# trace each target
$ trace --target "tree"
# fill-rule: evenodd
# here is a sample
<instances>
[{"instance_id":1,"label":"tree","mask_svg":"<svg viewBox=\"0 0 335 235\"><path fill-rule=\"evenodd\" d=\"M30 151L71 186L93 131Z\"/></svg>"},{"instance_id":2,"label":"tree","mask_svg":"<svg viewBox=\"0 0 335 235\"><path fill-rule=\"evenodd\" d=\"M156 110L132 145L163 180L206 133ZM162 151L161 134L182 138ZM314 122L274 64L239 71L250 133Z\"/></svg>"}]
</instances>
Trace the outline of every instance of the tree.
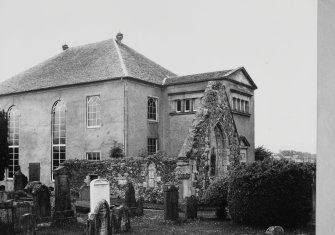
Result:
<instances>
[{"instance_id":1,"label":"tree","mask_svg":"<svg viewBox=\"0 0 335 235\"><path fill-rule=\"evenodd\" d=\"M4 111L0 111L0 181L2 181L4 179L5 171L9 164L9 156L8 137L8 121L6 112L3 110Z\"/></svg>"},{"instance_id":2,"label":"tree","mask_svg":"<svg viewBox=\"0 0 335 235\"><path fill-rule=\"evenodd\" d=\"M265 146L260 146L255 149L255 160L258 161L262 161L266 159L269 159L272 155L273 153L269 150L264 147Z\"/></svg>"}]
</instances>

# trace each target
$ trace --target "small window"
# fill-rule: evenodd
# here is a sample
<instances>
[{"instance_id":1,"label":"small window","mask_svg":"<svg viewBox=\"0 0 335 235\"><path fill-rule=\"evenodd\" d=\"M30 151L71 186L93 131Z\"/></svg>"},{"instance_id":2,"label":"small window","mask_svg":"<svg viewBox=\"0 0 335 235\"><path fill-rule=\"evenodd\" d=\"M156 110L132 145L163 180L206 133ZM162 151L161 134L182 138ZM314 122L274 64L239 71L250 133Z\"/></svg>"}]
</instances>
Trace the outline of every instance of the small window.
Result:
<instances>
[{"instance_id":1,"label":"small window","mask_svg":"<svg viewBox=\"0 0 335 235\"><path fill-rule=\"evenodd\" d=\"M182 101L181 100L177 100L176 103L176 112L181 112L182 110Z\"/></svg>"},{"instance_id":2,"label":"small window","mask_svg":"<svg viewBox=\"0 0 335 235\"><path fill-rule=\"evenodd\" d=\"M244 112L245 112L245 101L243 100L241 100L241 110L239 111Z\"/></svg>"},{"instance_id":3,"label":"small window","mask_svg":"<svg viewBox=\"0 0 335 235\"><path fill-rule=\"evenodd\" d=\"M249 102L247 101L245 101L245 112L248 113L249 113Z\"/></svg>"},{"instance_id":4,"label":"small window","mask_svg":"<svg viewBox=\"0 0 335 235\"><path fill-rule=\"evenodd\" d=\"M148 155L151 155L156 153L157 151L157 139L155 138L148 138Z\"/></svg>"},{"instance_id":5,"label":"small window","mask_svg":"<svg viewBox=\"0 0 335 235\"><path fill-rule=\"evenodd\" d=\"M148 97L148 120L150 120L157 121L157 98Z\"/></svg>"},{"instance_id":6,"label":"small window","mask_svg":"<svg viewBox=\"0 0 335 235\"><path fill-rule=\"evenodd\" d=\"M102 160L100 158L100 152L87 152L86 155L87 160L92 161L98 161Z\"/></svg>"},{"instance_id":7,"label":"small window","mask_svg":"<svg viewBox=\"0 0 335 235\"><path fill-rule=\"evenodd\" d=\"M190 105L191 101L192 100L186 99L185 102L185 112L190 112L190 111L191 103Z\"/></svg>"},{"instance_id":8,"label":"small window","mask_svg":"<svg viewBox=\"0 0 335 235\"><path fill-rule=\"evenodd\" d=\"M237 110L237 98L234 97L233 100L233 110Z\"/></svg>"},{"instance_id":9,"label":"small window","mask_svg":"<svg viewBox=\"0 0 335 235\"><path fill-rule=\"evenodd\" d=\"M87 99L87 127L93 128L96 127L100 127L101 123L101 119L100 115L101 111L100 98L101 97L97 95L95 96L88 96Z\"/></svg>"}]
</instances>

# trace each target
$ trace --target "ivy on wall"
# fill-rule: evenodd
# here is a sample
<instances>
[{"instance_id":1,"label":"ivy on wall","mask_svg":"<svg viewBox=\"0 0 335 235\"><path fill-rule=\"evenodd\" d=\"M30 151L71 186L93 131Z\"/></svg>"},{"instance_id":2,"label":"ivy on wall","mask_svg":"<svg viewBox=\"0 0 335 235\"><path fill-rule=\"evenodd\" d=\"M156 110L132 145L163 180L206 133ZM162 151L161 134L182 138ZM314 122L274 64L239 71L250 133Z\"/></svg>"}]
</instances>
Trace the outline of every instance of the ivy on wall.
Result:
<instances>
[{"instance_id":1,"label":"ivy on wall","mask_svg":"<svg viewBox=\"0 0 335 235\"><path fill-rule=\"evenodd\" d=\"M121 158L98 161L78 160L79 159L68 160L63 163L64 166L69 169L70 174L69 176L71 191L78 193L80 188L84 183L85 177L89 174L96 174L102 178L107 179L110 183L110 191L112 197L124 199L125 197L126 184L121 182L129 181L133 183L136 198L143 197L145 202L158 203L163 203L163 185L166 183L178 184L174 172L175 167L176 169L176 159L168 158L164 153L157 153L157 154L143 158ZM148 179L148 167L150 163L154 163L156 168L156 178L154 187L150 187L147 185Z\"/></svg>"},{"instance_id":2,"label":"ivy on wall","mask_svg":"<svg viewBox=\"0 0 335 235\"><path fill-rule=\"evenodd\" d=\"M191 179L197 191L196 195L201 196L209 184L210 180L208 164L211 149L210 136L216 126L219 126L223 133L225 141L225 154L227 158L227 167L228 171L232 166L239 164L239 147L238 134L229 103L229 99L224 84L220 81L210 81L207 86L199 108L193 121L192 126L180 152L178 156L179 160L189 163L176 168L176 173L179 179Z\"/></svg>"}]
</instances>

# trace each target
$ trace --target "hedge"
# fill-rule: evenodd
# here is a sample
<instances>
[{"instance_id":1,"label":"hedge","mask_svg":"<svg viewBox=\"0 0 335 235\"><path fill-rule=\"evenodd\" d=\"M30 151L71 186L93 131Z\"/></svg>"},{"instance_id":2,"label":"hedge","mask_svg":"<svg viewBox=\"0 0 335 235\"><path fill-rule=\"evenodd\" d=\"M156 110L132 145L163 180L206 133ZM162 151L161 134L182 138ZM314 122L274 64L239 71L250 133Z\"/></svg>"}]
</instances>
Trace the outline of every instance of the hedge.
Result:
<instances>
[{"instance_id":1,"label":"hedge","mask_svg":"<svg viewBox=\"0 0 335 235\"><path fill-rule=\"evenodd\" d=\"M96 174L102 178L107 179L110 183L110 190L112 197L124 199L125 193L126 185L120 185L118 181L121 178L126 179L132 182L135 189L136 198L143 197L145 202L156 203L163 203L163 184L170 182L170 183L177 184L176 178L173 170L176 168L176 160L167 157L161 153L144 158L120 158L97 161L93 161L74 159L65 161L62 165L69 169L70 174L69 176L71 192L78 195L80 187L84 184L85 175L92 174ZM146 188L143 183L147 181L148 172L147 167L151 162L155 163L157 176L161 177L161 181L157 181L154 188Z\"/></svg>"},{"instance_id":2,"label":"hedge","mask_svg":"<svg viewBox=\"0 0 335 235\"><path fill-rule=\"evenodd\" d=\"M217 212L216 213L217 218L221 219L225 219L226 215L226 208L228 204L227 200L229 183L229 177L226 175L216 177L206 190L203 196L202 200L204 204L204 205L218 208Z\"/></svg>"},{"instance_id":3,"label":"hedge","mask_svg":"<svg viewBox=\"0 0 335 235\"><path fill-rule=\"evenodd\" d=\"M280 160L266 160L245 165L245 164L236 167L231 173L230 186L228 196L228 207L232 220L238 223L267 226L274 225L288 226L304 224L310 220L312 212L312 184L315 171L315 164L307 163L296 163L292 161Z\"/></svg>"}]
</instances>

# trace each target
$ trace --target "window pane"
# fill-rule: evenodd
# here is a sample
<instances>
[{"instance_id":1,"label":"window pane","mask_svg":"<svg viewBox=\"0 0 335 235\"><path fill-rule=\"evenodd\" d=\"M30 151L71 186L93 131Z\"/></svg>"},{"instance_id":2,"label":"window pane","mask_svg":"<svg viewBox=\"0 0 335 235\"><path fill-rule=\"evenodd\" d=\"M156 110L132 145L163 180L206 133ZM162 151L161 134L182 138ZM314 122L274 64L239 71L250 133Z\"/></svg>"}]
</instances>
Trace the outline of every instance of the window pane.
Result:
<instances>
[{"instance_id":1,"label":"window pane","mask_svg":"<svg viewBox=\"0 0 335 235\"><path fill-rule=\"evenodd\" d=\"M249 113L249 103L247 100L245 103L245 112L248 113Z\"/></svg>"},{"instance_id":2,"label":"window pane","mask_svg":"<svg viewBox=\"0 0 335 235\"><path fill-rule=\"evenodd\" d=\"M91 96L87 98L87 126L90 127L99 126L100 124L100 108L101 110L100 103L100 97L98 96Z\"/></svg>"},{"instance_id":3,"label":"window pane","mask_svg":"<svg viewBox=\"0 0 335 235\"><path fill-rule=\"evenodd\" d=\"M181 100L177 100L176 103L176 107L177 105L176 110L177 112L181 112Z\"/></svg>"},{"instance_id":4,"label":"window pane","mask_svg":"<svg viewBox=\"0 0 335 235\"><path fill-rule=\"evenodd\" d=\"M190 111L190 100L185 100L185 111Z\"/></svg>"},{"instance_id":5,"label":"window pane","mask_svg":"<svg viewBox=\"0 0 335 235\"><path fill-rule=\"evenodd\" d=\"M149 97L148 100L148 119L151 120L157 120L157 99L155 98Z\"/></svg>"}]
</instances>

